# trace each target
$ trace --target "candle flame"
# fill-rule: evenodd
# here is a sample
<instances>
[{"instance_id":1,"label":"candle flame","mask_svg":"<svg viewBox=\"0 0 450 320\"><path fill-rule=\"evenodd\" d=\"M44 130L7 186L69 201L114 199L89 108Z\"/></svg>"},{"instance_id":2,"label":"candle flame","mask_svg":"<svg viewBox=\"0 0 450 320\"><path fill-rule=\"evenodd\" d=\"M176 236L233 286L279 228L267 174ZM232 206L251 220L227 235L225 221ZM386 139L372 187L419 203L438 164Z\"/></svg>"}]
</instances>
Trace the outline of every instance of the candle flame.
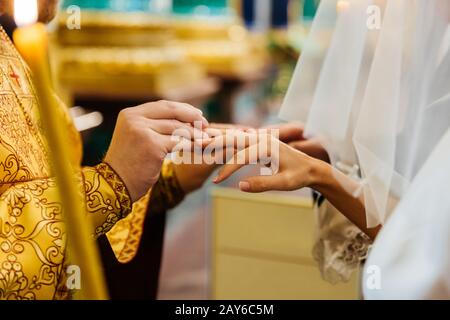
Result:
<instances>
[{"instance_id":1,"label":"candle flame","mask_svg":"<svg viewBox=\"0 0 450 320\"><path fill-rule=\"evenodd\" d=\"M38 7L37 0L14 0L14 15L16 24L20 27L36 23L38 19Z\"/></svg>"},{"instance_id":2,"label":"candle flame","mask_svg":"<svg viewBox=\"0 0 450 320\"><path fill-rule=\"evenodd\" d=\"M350 2L346 0L339 0L337 3L337 12L340 13L344 12L345 11L349 8L350 4Z\"/></svg>"}]
</instances>

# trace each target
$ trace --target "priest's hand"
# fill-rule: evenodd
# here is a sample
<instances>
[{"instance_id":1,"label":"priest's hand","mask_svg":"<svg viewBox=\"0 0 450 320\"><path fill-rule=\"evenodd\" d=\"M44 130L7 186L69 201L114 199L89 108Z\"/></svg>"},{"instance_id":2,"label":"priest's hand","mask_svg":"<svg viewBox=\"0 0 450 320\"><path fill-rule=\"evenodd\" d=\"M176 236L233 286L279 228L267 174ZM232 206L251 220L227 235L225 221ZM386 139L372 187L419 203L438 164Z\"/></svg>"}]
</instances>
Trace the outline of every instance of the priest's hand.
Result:
<instances>
[{"instance_id":1,"label":"priest's hand","mask_svg":"<svg viewBox=\"0 0 450 320\"><path fill-rule=\"evenodd\" d=\"M158 101L122 110L119 115L111 144L104 160L115 170L122 179L127 187L133 201L139 200L158 180L162 164L167 154L178 144L179 140L173 138L172 134L176 131L189 133L190 137L197 137L204 133L197 133L194 124L200 123L203 127L208 126L207 120L202 116L201 111L188 104L166 101Z\"/></svg>"}]
</instances>

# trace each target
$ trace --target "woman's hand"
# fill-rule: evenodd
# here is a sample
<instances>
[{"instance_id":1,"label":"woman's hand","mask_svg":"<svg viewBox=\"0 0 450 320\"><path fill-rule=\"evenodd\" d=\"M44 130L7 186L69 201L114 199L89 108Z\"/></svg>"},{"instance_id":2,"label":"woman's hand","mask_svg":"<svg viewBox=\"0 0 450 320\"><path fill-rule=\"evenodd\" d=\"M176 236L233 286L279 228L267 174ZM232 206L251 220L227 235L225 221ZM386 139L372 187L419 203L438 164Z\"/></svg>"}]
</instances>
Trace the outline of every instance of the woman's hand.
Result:
<instances>
[{"instance_id":1,"label":"woman's hand","mask_svg":"<svg viewBox=\"0 0 450 320\"><path fill-rule=\"evenodd\" d=\"M241 190L247 192L262 192L271 190L288 191L294 190L313 185L316 177L318 165L319 161L291 147L269 134L260 135L248 133L240 133L245 136L245 144L242 150L237 149L237 154L222 167L214 181L215 183L219 183L225 180L241 168L247 165L261 162L272 169L273 174L250 177L243 180L238 184ZM229 136L227 141L233 141ZM212 142L217 144L217 140Z\"/></svg>"},{"instance_id":2,"label":"woman's hand","mask_svg":"<svg viewBox=\"0 0 450 320\"><path fill-rule=\"evenodd\" d=\"M239 187L242 191L255 193L274 190L281 191L290 191L306 187L311 187L319 192L345 216L374 240L382 226L371 229L367 228L367 224L364 203L364 195L357 192L360 188L360 184L332 167L327 163L307 155L280 141L271 135L257 135L257 143L252 143L251 135L247 133L240 133L245 135L245 147L238 150L234 156L220 171L214 182L219 183L225 180L245 165L261 162L267 166L272 166L273 175L249 177L240 181ZM212 143L219 145L224 139L217 136ZM226 141L235 141L230 136ZM228 143L224 146L229 148Z\"/></svg>"},{"instance_id":3,"label":"woman's hand","mask_svg":"<svg viewBox=\"0 0 450 320\"><path fill-rule=\"evenodd\" d=\"M315 158L326 162L330 162L329 156L327 152L320 143L317 139L306 139L304 136L304 130L303 125L293 122L288 123L273 125L266 128L271 129L279 130L279 140L289 145L295 149Z\"/></svg>"},{"instance_id":4,"label":"woman's hand","mask_svg":"<svg viewBox=\"0 0 450 320\"><path fill-rule=\"evenodd\" d=\"M279 140L287 144L295 142L305 141L304 134L304 128L302 124L294 122L289 122L287 123L282 123L268 126L263 129L272 130L278 130L278 136Z\"/></svg>"}]
</instances>

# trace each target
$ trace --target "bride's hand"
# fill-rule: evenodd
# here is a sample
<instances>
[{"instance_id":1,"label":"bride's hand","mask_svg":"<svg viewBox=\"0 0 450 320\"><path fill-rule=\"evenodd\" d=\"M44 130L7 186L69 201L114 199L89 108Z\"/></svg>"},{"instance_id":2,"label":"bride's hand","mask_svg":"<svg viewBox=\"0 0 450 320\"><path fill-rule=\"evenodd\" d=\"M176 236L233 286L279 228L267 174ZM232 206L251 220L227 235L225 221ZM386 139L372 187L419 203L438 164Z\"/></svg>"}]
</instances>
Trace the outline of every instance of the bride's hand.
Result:
<instances>
[{"instance_id":1,"label":"bride's hand","mask_svg":"<svg viewBox=\"0 0 450 320\"><path fill-rule=\"evenodd\" d=\"M244 149L238 149L233 158L222 167L214 181L215 183L219 183L225 180L241 168L250 164L262 163L268 167L271 167L273 174L250 177L240 181L239 187L242 191L255 193L273 190L284 191L289 191L311 186L315 183L317 174L321 165L323 165L322 161L313 158L291 147L269 134L252 136L251 134L245 133L245 144Z\"/></svg>"},{"instance_id":2,"label":"bride's hand","mask_svg":"<svg viewBox=\"0 0 450 320\"><path fill-rule=\"evenodd\" d=\"M327 152L318 140L314 138L308 139L304 137L304 130L303 125L295 122L288 122L290 123L285 123L273 125L266 127L268 129L272 129L279 130L279 139L283 142L288 144L295 149L317 159L319 159L326 162L330 162L329 156Z\"/></svg>"},{"instance_id":3,"label":"bride's hand","mask_svg":"<svg viewBox=\"0 0 450 320\"><path fill-rule=\"evenodd\" d=\"M218 183L222 182L245 165L261 162L275 171L273 175L248 177L240 181L239 186L242 191L255 193L274 190L281 191L290 191L306 187L310 187L316 190L326 197L328 201L364 232L374 239L382 226L371 229L367 228L363 195L355 196L356 192L361 186L358 182L331 167L328 163L305 154L280 141L272 135L243 132L233 132L224 136L220 136L203 142L203 146L212 147L222 153L228 150L234 150L234 156L222 168L213 182ZM241 146L235 142L240 140L246 142Z\"/></svg>"}]
</instances>

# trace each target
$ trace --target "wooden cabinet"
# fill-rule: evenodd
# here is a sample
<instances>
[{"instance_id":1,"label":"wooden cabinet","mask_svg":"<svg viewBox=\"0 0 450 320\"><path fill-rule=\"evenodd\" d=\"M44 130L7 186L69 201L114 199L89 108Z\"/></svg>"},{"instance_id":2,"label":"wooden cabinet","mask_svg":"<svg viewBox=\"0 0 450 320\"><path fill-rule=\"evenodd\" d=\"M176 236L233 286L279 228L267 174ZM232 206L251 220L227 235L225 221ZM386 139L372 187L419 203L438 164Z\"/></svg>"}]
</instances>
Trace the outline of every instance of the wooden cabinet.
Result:
<instances>
[{"instance_id":1,"label":"wooden cabinet","mask_svg":"<svg viewBox=\"0 0 450 320\"><path fill-rule=\"evenodd\" d=\"M245 194L233 189L220 188L213 191L212 250L211 278L213 299L358 299L358 287L357 274L349 283L334 285L330 284L322 279L318 268L311 254L315 230L311 199L291 195L269 194Z\"/></svg>"}]
</instances>

